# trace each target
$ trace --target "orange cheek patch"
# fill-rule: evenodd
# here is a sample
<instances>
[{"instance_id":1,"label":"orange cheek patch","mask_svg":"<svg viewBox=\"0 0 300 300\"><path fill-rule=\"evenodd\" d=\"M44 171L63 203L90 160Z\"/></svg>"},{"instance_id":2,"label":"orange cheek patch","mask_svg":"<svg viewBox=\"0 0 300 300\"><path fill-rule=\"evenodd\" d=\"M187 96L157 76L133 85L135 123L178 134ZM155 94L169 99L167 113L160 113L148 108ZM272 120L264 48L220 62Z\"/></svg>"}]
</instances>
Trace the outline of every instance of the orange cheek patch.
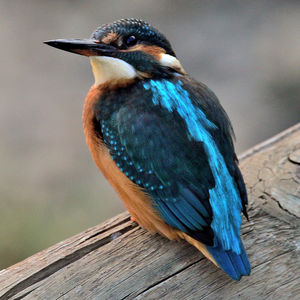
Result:
<instances>
[{"instance_id":1,"label":"orange cheek patch","mask_svg":"<svg viewBox=\"0 0 300 300\"><path fill-rule=\"evenodd\" d=\"M126 50L124 50L124 52L131 51L141 51L149 54L154 57L158 60L159 60L162 54L166 53L166 52L163 48L156 46L146 45L138 44L140 45L136 45Z\"/></svg>"},{"instance_id":2,"label":"orange cheek patch","mask_svg":"<svg viewBox=\"0 0 300 300\"><path fill-rule=\"evenodd\" d=\"M112 42L117 40L119 36L118 35L118 34L114 32L111 32L107 34L101 41L104 43L108 44L112 43Z\"/></svg>"}]
</instances>

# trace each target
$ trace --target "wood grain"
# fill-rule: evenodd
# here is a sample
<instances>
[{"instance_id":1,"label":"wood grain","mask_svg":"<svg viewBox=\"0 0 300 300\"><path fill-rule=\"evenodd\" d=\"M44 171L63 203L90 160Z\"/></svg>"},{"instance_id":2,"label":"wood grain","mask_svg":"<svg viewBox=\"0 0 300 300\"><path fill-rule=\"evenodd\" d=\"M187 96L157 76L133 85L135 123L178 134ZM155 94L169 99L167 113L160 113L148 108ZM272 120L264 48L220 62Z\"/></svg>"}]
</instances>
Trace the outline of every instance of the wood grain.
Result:
<instances>
[{"instance_id":1,"label":"wood grain","mask_svg":"<svg viewBox=\"0 0 300 300\"><path fill-rule=\"evenodd\" d=\"M297 299L300 295L300 156L300 123L277 136L251 149L240 157L240 163L245 179L249 195L249 222L244 220L242 232L244 242L252 267L251 277L245 277L239 282L234 282L205 258L195 249L187 243L172 242L158 235L151 235L130 221L128 214L124 213L40 252L17 264L0 271L0 299L175 299L179 298L188 299Z\"/></svg>"}]
</instances>

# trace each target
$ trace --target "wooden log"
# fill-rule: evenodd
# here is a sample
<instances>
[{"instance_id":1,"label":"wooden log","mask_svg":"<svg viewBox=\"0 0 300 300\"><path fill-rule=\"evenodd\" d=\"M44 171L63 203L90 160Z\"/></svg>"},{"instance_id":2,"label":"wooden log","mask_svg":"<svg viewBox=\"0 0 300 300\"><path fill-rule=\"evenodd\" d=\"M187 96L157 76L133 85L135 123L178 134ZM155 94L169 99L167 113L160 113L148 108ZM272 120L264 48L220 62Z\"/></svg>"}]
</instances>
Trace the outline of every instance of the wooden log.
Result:
<instances>
[{"instance_id":1,"label":"wooden log","mask_svg":"<svg viewBox=\"0 0 300 300\"><path fill-rule=\"evenodd\" d=\"M295 299L300 296L300 184L300 123L273 138L253 148L240 157L240 163L249 194L249 222L243 221L243 238L252 266L252 276L242 278L241 282L235 282L201 255L196 249L184 242L172 242L158 235L151 235L131 221L127 213L123 213L99 225L89 229L28 258L22 262L0 271L0 299L175 299L179 298L188 299Z\"/></svg>"}]
</instances>

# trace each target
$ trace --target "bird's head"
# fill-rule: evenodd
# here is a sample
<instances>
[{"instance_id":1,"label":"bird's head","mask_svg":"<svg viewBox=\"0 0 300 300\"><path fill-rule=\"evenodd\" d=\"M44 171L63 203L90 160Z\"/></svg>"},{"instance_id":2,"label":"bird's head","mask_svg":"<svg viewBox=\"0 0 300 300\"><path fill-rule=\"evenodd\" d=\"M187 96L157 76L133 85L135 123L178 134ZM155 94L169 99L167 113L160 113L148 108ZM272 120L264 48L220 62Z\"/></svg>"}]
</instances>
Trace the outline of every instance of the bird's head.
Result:
<instances>
[{"instance_id":1,"label":"bird's head","mask_svg":"<svg viewBox=\"0 0 300 300\"><path fill-rule=\"evenodd\" d=\"M175 73L186 74L175 54L169 42L164 35L144 21L133 19L123 19L110 24L102 25L93 32L90 39L59 39L46 41L45 43L56 48L86 56L90 58L91 63L95 79L95 86L110 81L115 81L127 79L139 78L168 77Z\"/></svg>"}]
</instances>

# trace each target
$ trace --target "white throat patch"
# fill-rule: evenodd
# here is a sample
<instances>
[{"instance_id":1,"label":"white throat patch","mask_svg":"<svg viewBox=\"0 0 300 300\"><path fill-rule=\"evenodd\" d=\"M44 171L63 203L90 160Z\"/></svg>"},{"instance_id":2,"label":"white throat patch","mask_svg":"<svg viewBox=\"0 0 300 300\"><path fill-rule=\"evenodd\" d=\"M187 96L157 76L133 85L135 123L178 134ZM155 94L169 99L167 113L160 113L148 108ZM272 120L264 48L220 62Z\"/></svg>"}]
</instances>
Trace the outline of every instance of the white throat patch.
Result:
<instances>
[{"instance_id":1,"label":"white throat patch","mask_svg":"<svg viewBox=\"0 0 300 300\"><path fill-rule=\"evenodd\" d=\"M180 61L175 57L171 55L167 54L162 54L159 61L161 65L172 68L177 71L183 75L186 74L186 73L182 66L181 65Z\"/></svg>"},{"instance_id":2,"label":"white throat patch","mask_svg":"<svg viewBox=\"0 0 300 300\"><path fill-rule=\"evenodd\" d=\"M120 59L104 56L90 56L90 63L91 63L95 81L94 85L97 86L111 80L132 79L138 76L137 72L131 65Z\"/></svg>"}]
</instances>

